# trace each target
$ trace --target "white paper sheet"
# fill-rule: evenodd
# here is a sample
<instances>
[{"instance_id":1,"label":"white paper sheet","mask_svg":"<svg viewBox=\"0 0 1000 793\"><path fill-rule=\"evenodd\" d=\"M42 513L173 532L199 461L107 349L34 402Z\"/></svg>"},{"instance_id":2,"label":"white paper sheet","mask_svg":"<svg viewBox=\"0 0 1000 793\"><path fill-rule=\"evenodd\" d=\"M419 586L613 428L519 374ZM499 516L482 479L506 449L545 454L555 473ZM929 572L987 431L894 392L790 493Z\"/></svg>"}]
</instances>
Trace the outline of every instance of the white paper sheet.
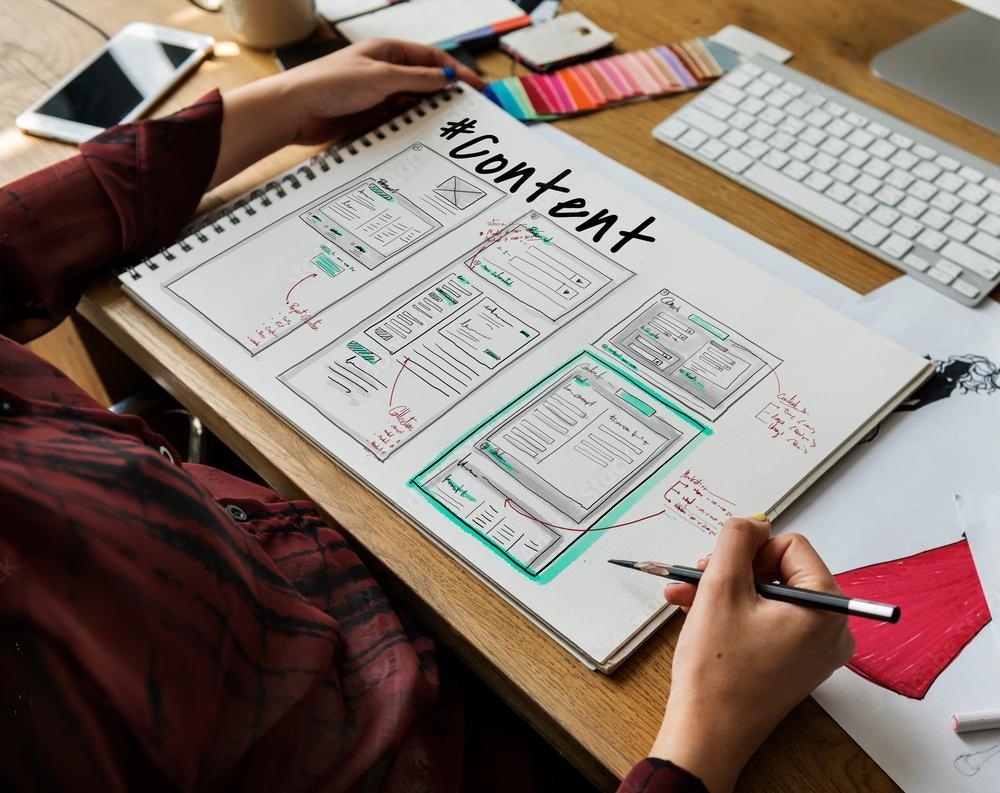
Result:
<instances>
[{"instance_id":1,"label":"white paper sheet","mask_svg":"<svg viewBox=\"0 0 1000 793\"><path fill-rule=\"evenodd\" d=\"M993 620L991 626L997 639L997 646L1000 650L1000 605L1000 493L984 494L961 494L956 496L956 505L963 531L969 544ZM992 706L1000 711L1000 700Z\"/></svg>"},{"instance_id":2,"label":"white paper sheet","mask_svg":"<svg viewBox=\"0 0 1000 793\"><path fill-rule=\"evenodd\" d=\"M995 492L1000 468L1000 392L995 374L992 387L985 379L982 392L955 390L911 412L898 413L883 423L877 439L854 450L781 518L778 528L806 533L835 573L877 562L896 559L961 539L963 528L955 507L956 493ZM952 791L995 793L1000 789L1000 734L994 731L956 735L950 726L952 713L988 708L1000 701L1000 650L992 630L984 628L939 677L922 701L912 700L882 688L843 668L815 692L815 698L906 792L913 793ZM977 354L1000 364L1000 306L989 300L978 309L965 308L912 279L901 277L846 308L846 313L919 353L944 361L955 355Z\"/></svg>"}]
</instances>

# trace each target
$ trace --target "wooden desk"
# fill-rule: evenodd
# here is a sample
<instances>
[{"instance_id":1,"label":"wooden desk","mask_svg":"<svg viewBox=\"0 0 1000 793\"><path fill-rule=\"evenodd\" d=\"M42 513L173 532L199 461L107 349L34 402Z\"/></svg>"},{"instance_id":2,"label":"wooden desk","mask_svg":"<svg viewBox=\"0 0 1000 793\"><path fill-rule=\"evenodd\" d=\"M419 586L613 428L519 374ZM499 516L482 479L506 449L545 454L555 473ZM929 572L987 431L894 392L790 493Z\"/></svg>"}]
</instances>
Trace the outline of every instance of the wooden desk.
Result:
<instances>
[{"instance_id":1,"label":"wooden desk","mask_svg":"<svg viewBox=\"0 0 1000 793\"><path fill-rule=\"evenodd\" d=\"M375 572L399 600L408 602L451 648L576 765L603 787L610 788L650 746L670 684L670 662L681 620L670 622L612 677L589 672L427 540L405 520L165 330L110 282L93 287L79 308L82 314L148 371L280 491L311 498L356 540ZM623 4L609 0L574 0L565 8L582 11L618 35L617 48L631 50L710 33L731 22L746 27L796 52L794 66L991 160L1000 162L1000 138L877 80L867 66L876 52L959 10L946 0L875 1L871 0L688 0ZM651 128L688 99L682 96L632 105L560 122L561 127L585 142L863 293L897 276L896 271L651 139ZM15 114L101 42L98 33L44 0L7 0L0 14L0 177L3 181L72 154L69 147L24 137L12 127ZM744 791L892 791L898 788L811 699L796 709L749 764L739 786ZM110 32L137 18L210 33L224 43L230 35L223 16L204 13L183 0L149 0L126 4L110 0L66 0L67 5ZM165 111L179 107L216 85L225 88L276 70L269 54L242 52L208 62L164 104ZM303 158L305 151L285 151L222 190L230 195ZM492 77L510 73L510 60L495 52L481 59Z\"/></svg>"}]
</instances>

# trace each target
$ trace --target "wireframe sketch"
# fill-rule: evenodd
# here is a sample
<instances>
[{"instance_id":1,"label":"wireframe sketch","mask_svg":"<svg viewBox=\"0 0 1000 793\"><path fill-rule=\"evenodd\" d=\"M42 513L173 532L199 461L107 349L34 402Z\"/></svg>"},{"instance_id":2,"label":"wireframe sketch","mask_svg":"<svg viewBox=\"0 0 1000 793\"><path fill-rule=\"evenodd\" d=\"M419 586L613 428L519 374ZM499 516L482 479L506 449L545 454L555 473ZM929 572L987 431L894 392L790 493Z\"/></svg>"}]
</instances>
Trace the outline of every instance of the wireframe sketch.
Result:
<instances>
[{"instance_id":1,"label":"wireframe sketch","mask_svg":"<svg viewBox=\"0 0 1000 793\"><path fill-rule=\"evenodd\" d=\"M422 144L415 144L363 174L284 217L167 283L164 287L254 356L291 332L317 331L323 321L322 313L441 236L476 218L478 213L501 200L507 194Z\"/></svg>"},{"instance_id":2,"label":"wireframe sketch","mask_svg":"<svg viewBox=\"0 0 1000 793\"><path fill-rule=\"evenodd\" d=\"M623 323L607 333L595 342L595 346L618 360L652 385L664 389L708 419L716 420L748 390L781 363L780 359L665 288L652 298Z\"/></svg>"},{"instance_id":3,"label":"wireframe sketch","mask_svg":"<svg viewBox=\"0 0 1000 793\"><path fill-rule=\"evenodd\" d=\"M632 276L631 272L605 258L557 226L535 217L529 231L521 218L477 248L372 315L344 335L279 375L278 380L382 460L479 387L488 377L537 344L600 297ZM532 277L506 276L500 279L478 266L487 252L495 265L505 258L528 257L533 249L545 249L534 258ZM561 302L546 297L546 293L559 294L550 284L557 279L583 281ZM518 273L528 272L527 262Z\"/></svg>"},{"instance_id":4,"label":"wireframe sketch","mask_svg":"<svg viewBox=\"0 0 1000 793\"><path fill-rule=\"evenodd\" d=\"M891 624L856 618L850 620L857 647L847 666L858 674L887 689L914 699L922 699L937 678L990 620L990 613L967 540L963 540L901 559L879 563L839 574L835 578L848 596L895 603L901 606L902 616L898 623Z\"/></svg>"},{"instance_id":5,"label":"wireframe sketch","mask_svg":"<svg viewBox=\"0 0 1000 793\"><path fill-rule=\"evenodd\" d=\"M586 352L550 375L490 419L480 430L459 440L443 456L413 479L414 485L451 515L456 524L489 542L523 570L535 576L550 567L571 546L600 531L620 527L663 514L662 502L655 514L640 515L631 510L630 496L643 481L667 477L670 461L707 430L701 424L676 409L623 372L615 371Z\"/></svg>"},{"instance_id":6,"label":"wireframe sketch","mask_svg":"<svg viewBox=\"0 0 1000 793\"><path fill-rule=\"evenodd\" d=\"M444 201L460 210L467 208L481 199L486 197L486 192L471 181L454 175L433 189L434 194Z\"/></svg>"}]
</instances>

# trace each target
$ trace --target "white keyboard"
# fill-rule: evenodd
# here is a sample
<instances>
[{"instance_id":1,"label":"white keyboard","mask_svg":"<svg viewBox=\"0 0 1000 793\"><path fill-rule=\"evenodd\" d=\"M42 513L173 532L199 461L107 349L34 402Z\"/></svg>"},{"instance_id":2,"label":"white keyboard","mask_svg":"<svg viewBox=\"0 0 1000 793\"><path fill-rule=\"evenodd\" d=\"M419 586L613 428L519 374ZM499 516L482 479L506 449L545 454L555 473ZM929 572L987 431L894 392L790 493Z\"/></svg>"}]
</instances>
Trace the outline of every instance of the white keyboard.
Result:
<instances>
[{"instance_id":1,"label":"white keyboard","mask_svg":"<svg viewBox=\"0 0 1000 793\"><path fill-rule=\"evenodd\" d=\"M655 128L653 136L968 306L977 305L1000 281L1000 167L933 136L788 67L758 55L707 88Z\"/></svg>"}]
</instances>

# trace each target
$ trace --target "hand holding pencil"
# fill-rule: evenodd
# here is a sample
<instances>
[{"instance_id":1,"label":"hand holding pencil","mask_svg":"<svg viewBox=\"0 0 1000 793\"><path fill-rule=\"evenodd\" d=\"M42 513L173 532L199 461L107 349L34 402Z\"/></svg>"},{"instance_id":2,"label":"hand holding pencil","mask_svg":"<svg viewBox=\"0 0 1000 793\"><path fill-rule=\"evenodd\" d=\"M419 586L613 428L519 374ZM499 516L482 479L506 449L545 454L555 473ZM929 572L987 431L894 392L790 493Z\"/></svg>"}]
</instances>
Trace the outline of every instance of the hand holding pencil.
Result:
<instances>
[{"instance_id":1,"label":"hand holding pencil","mask_svg":"<svg viewBox=\"0 0 1000 793\"><path fill-rule=\"evenodd\" d=\"M711 792L730 790L745 762L785 715L853 654L854 646L845 615L764 598L756 589L757 578L778 579L793 587L842 595L832 575L806 539L794 533L770 537L770 523L765 519L730 519L723 527L711 558L698 585L681 583L667 585L665 599L688 610L674 654L670 696L661 728L650 755L668 759L699 776Z\"/></svg>"}]
</instances>

